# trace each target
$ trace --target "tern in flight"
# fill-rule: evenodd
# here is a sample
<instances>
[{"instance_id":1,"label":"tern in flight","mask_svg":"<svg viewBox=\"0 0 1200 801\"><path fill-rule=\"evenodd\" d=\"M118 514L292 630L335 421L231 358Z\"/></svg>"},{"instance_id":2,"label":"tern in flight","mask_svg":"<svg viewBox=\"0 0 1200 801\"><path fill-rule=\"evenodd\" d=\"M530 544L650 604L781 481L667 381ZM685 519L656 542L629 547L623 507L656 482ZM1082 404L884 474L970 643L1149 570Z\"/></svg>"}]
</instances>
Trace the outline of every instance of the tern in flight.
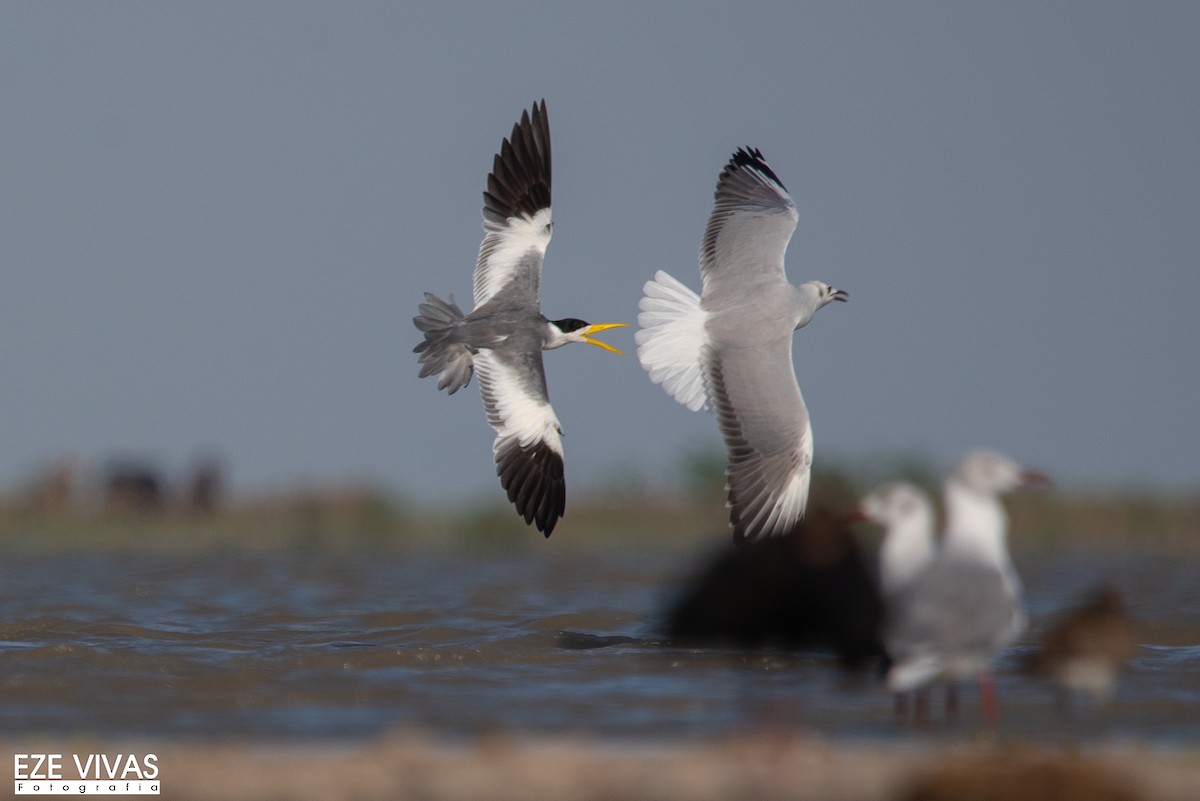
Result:
<instances>
[{"instance_id":1,"label":"tern in flight","mask_svg":"<svg viewBox=\"0 0 1200 801\"><path fill-rule=\"evenodd\" d=\"M641 365L670 395L693 411L706 407L714 411L728 451L726 471L728 502L735 543L746 543L761 535L782 535L791 531L804 512L808 496L813 445L809 415L795 377L792 359L793 332L809 322L817 310L833 301L847 301L847 293L819 280L792 286L785 275L784 253L798 221L797 209L783 185L756 148L737 150L719 176L712 210L698 255L703 290L699 296L662 270L645 284L636 338Z\"/></svg>"},{"instance_id":2,"label":"tern in flight","mask_svg":"<svg viewBox=\"0 0 1200 801\"><path fill-rule=\"evenodd\" d=\"M540 312L539 287L544 254L551 238L551 144L545 100L522 115L495 158L483 197L484 234L473 276L474 309L466 316L455 303L427 293L413 322L425 337L413 350L419 354L420 376L438 375L437 388L452 394L467 384L476 372L488 421L496 434L492 449L501 484L520 515L549 537L566 507L561 424L550 404L541 352L575 342L588 343L618 354L619 350L592 338L592 334L626 323L591 324L575 318L549 320Z\"/></svg>"}]
</instances>

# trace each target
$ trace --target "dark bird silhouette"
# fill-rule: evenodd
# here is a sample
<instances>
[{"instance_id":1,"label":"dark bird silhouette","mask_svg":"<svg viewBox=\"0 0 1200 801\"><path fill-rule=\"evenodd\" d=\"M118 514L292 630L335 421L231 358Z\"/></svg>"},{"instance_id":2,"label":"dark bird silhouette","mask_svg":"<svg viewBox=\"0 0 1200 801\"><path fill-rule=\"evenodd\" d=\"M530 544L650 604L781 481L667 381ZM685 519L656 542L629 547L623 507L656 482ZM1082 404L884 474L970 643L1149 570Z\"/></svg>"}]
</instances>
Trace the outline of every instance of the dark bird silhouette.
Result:
<instances>
[{"instance_id":1,"label":"dark bird silhouette","mask_svg":"<svg viewBox=\"0 0 1200 801\"><path fill-rule=\"evenodd\" d=\"M761 539L743 546L722 548L703 568L666 613L666 634L674 645L722 645L747 648L774 646L786 648L826 647L835 651L842 667L853 668L873 663L882 651L880 641L883 608L876 581L845 517L820 508L814 509L785 536Z\"/></svg>"}]
</instances>

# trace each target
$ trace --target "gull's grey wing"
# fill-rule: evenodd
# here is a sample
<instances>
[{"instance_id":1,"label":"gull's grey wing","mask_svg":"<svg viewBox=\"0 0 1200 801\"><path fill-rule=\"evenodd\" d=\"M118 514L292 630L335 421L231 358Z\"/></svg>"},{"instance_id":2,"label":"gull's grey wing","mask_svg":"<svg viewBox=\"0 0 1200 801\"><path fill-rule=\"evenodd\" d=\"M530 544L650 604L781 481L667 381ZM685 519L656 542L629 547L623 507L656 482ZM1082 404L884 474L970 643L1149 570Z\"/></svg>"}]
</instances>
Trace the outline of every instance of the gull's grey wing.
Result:
<instances>
[{"instance_id":1,"label":"gull's grey wing","mask_svg":"<svg viewBox=\"0 0 1200 801\"><path fill-rule=\"evenodd\" d=\"M510 305L538 306L541 269L544 255L551 237L551 156L550 135L544 99L524 113L494 159L493 169L488 177L483 210L485 235L482 241L473 277L474 302L476 310L503 291Z\"/></svg>"},{"instance_id":2,"label":"gull's grey wing","mask_svg":"<svg viewBox=\"0 0 1200 801\"><path fill-rule=\"evenodd\" d=\"M784 253L798 221L797 209L786 190L757 149L738 149L721 172L715 193L715 204L707 225L700 249L700 267L704 298L727 291L738 295L749 282L766 277L784 281Z\"/></svg>"},{"instance_id":3,"label":"gull's grey wing","mask_svg":"<svg viewBox=\"0 0 1200 801\"><path fill-rule=\"evenodd\" d=\"M481 349L474 355L474 363L489 424L496 433L493 448L498 475L509 499L527 523L533 523L548 538L565 510L565 484L560 424L549 402L540 349L522 347L510 349Z\"/></svg>"},{"instance_id":4,"label":"gull's grey wing","mask_svg":"<svg viewBox=\"0 0 1200 801\"><path fill-rule=\"evenodd\" d=\"M997 568L979 561L944 557L936 561L904 591L900 593L895 606L894 617L889 624L888 646L893 658L900 659L913 652L931 650L938 652L992 652L1006 646L1018 628L1021 615L1018 599Z\"/></svg>"},{"instance_id":5,"label":"gull's grey wing","mask_svg":"<svg viewBox=\"0 0 1200 801\"><path fill-rule=\"evenodd\" d=\"M749 541L761 535L786 534L802 516L807 500L812 452L812 435L807 409L797 384L792 364L792 332L745 347L719 348L707 344L702 351L708 392L728 451L727 488L735 541Z\"/></svg>"}]
</instances>

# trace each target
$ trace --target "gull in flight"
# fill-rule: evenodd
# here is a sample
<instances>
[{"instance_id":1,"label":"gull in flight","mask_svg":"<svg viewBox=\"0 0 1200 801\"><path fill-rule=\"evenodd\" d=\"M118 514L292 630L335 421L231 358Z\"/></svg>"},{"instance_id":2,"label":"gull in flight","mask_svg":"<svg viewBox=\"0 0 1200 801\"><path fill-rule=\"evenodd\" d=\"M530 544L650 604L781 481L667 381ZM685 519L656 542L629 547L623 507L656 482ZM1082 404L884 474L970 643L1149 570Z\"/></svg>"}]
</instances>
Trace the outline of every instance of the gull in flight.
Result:
<instances>
[{"instance_id":1,"label":"gull in flight","mask_svg":"<svg viewBox=\"0 0 1200 801\"><path fill-rule=\"evenodd\" d=\"M714 411L727 448L727 501L735 543L746 543L760 537L790 533L804 512L808 497L813 444L808 412L796 380L792 359L793 332L809 323L816 311L832 301L847 301L847 293L819 280L792 286L785 275L784 254L799 217L793 201L758 149L742 148L735 152L718 177L714 206L698 253L702 287L700 296L662 270L644 286L636 337L640 362L652 380L693 412L703 407Z\"/></svg>"},{"instance_id":2,"label":"gull in flight","mask_svg":"<svg viewBox=\"0 0 1200 801\"><path fill-rule=\"evenodd\" d=\"M427 293L413 322L425 337L413 350L419 355L420 377L438 375L437 388L452 394L467 384L476 372L488 422L495 432L494 458L502 486L524 520L549 537L566 508L561 424L550 404L541 352L579 341L619 354L618 350L591 335L626 323L591 324L576 318L550 320L541 313L539 289L543 258L551 237L551 144L545 100L524 113L496 155L483 197L484 234L473 276L474 309L466 316L455 303Z\"/></svg>"}]
</instances>

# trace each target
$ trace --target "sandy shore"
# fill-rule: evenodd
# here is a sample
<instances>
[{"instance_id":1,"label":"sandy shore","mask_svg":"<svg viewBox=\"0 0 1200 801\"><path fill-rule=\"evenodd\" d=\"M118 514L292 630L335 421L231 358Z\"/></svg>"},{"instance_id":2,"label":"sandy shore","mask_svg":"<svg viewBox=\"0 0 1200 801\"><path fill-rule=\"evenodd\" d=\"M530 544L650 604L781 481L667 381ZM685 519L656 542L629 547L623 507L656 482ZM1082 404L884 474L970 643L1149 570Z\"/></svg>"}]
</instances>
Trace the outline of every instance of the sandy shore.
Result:
<instances>
[{"instance_id":1,"label":"sandy shore","mask_svg":"<svg viewBox=\"0 0 1200 801\"><path fill-rule=\"evenodd\" d=\"M162 798L242 801L408 799L424 801L606 801L617 799L653 801L739 799L763 801L778 799L838 801L938 801L945 799L1092 801L1139 799L1146 801L1193 801L1200 796L1200 751L1170 751L1110 746L1078 750L983 743L949 747L917 744L841 743L799 736L759 736L680 744L620 744L568 738L552 739L497 735L454 746L416 733L397 733L369 741L301 744L260 744L236 741L191 744L97 743L79 739L4 743L10 766L13 754L37 751L67 754L91 752L157 754ZM13 784L4 783L0 798L12 797Z\"/></svg>"}]
</instances>

